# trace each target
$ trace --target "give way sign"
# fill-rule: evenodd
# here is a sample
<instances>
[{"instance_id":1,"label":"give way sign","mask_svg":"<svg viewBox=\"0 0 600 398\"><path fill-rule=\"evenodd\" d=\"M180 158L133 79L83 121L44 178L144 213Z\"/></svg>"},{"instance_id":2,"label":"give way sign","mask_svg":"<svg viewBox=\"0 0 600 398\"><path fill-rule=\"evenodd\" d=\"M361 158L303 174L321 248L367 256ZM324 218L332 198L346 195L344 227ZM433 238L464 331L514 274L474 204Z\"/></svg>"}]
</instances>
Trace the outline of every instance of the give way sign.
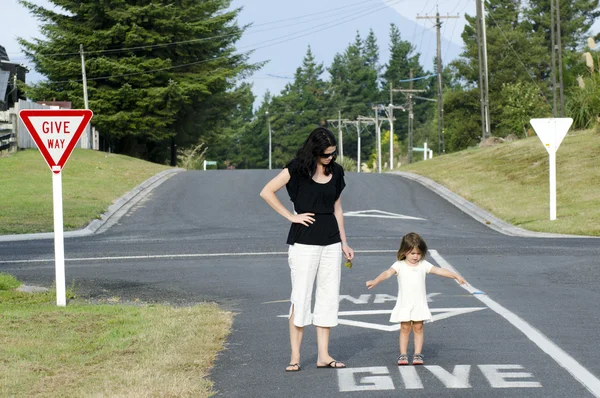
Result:
<instances>
[{"instance_id":1,"label":"give way sign","mask_svg":"<svg viewBox=\"0 0 600 398\"><path fill-rule=\"evenodd\" d=\"M81 109L64 109L58 110L48 109L20 110L19 115L53 173L60 173L65 164L86 127L93 115L91 110Z\"/></svg>"}]
</instances>

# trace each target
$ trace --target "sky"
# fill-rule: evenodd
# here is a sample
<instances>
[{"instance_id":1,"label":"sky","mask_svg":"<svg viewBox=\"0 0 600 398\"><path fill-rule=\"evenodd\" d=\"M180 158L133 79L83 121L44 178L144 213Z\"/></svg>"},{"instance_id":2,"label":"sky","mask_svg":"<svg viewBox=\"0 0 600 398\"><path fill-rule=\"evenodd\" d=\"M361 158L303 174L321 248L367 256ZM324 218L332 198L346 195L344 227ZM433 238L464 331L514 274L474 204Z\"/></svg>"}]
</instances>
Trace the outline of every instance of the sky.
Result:
<instances>
[{"instance_id":1,"label":"sky","mask_svg":"<svg viewBox=\"0 0 600 398\"><path fill-rule=\"evenodd\" d=\"M267 90L277 95L291 79L296 69L300 66L309 46L318 62L328 68L336 53L342 53L358 34L364 39L372 28L380 49L380 62L385 65L389 57L389 30L392 23L399 28L402 40L410 41L421 56L421 62L427 72L433 70L433 61L436 51L435 18L427 18L439 12L441 17L450 16L454 18L442 19L441 36L442 62L446 64L460 55L463 45L461 36L465 23L465 14L475 15L475 0L309 0L293 1L271 0L232 0L232 7L242 7L238 20L240 25L252 24L236 45L240 52L253 50L249 58L250 62L268 61L266 65L247 80L253 84L253 91L259 102ZM32 67L26 81L35 82L45 78L36 72L21 52L15 37L20 36L27 39L42 38L38 21L14 0L0 0L3 17L0 26L0 45L4 46L12 62L19 62ZM34 3L49 8L53 8L49 0L29 0Z\"/></svg>"}]
</instances>

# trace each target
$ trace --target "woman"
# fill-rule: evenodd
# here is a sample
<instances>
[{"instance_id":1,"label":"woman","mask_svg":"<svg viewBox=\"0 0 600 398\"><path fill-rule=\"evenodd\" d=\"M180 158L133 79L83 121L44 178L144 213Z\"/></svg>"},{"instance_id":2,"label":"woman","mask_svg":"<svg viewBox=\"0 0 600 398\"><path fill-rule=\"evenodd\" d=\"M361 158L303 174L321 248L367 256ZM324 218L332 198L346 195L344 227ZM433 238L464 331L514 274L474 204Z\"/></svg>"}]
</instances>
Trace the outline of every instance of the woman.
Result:
<instances>
[{"instance_id":1,"label":"woman","mask_svg":"<svg viewBox=\"0 0 600 398\"><path fill-rule=\"evenodd\" d=\"M338 324L338 314L342 253L349 260L353 260L354 252L347 243L340 195L345 186L343 167L334 162L337 154L335 137L328 129L320 127L312 131L292 161L262 189L260 195L274 210L292 223L289 232L287 242L290 246L288 260L291 272L292 289L289 316L291 359L286 371L291 372L300 371L300 349L305 326L313 323L316 327L318 351L317 368L344 368L344 364L335 360L328 352L330 329ZM295 212L291 213L277 198L276 192L285 185L290 198L293 203ZM315 276L317 282L313 315L311 317L311 299Z\"/></svg>"}]
</instances>

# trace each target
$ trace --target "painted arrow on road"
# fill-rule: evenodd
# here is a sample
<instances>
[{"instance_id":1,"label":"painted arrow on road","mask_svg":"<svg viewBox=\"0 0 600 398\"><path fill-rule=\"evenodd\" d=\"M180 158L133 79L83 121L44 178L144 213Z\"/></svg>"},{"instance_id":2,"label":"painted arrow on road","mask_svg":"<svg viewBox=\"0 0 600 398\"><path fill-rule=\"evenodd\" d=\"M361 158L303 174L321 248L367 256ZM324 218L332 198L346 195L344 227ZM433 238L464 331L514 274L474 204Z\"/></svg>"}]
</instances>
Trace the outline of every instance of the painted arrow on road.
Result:
<instances>
[{"instance_id":1,"label":"painted arrow on road","mask_svg":"<svg viewBox=\"0 0 600 398\"><path fill-rule=\"evenodd\" d=\"M344 216L351 217L364 217L379 218L398 219L421 220L427 220L423 218L409 216L400 214L394 213L378 210L364 210L362 211L358 211L344 212Z\"/></svg>"},{"instance_id":2,"label":"painted arrow on road","mask_svg":"<svg viewBox=\"0 0 600 398\"><path fill-rule=\"evenodd\" d=\"M387 315L391 314L392 310L361 310L357 311L340 311L338 314L338 321L340 325L345 325L391 332L400 330L400 323L388 324L380 324L369 322L356 321L342 318L345 316L356 316ZM488 307L466 307L464 308L430 308L430 312L432 313L432 321L437 321L459 315L465 314L482 310ZM278 315L278 317L287 318L289 315Z\"/></svg>"}]
</instances>

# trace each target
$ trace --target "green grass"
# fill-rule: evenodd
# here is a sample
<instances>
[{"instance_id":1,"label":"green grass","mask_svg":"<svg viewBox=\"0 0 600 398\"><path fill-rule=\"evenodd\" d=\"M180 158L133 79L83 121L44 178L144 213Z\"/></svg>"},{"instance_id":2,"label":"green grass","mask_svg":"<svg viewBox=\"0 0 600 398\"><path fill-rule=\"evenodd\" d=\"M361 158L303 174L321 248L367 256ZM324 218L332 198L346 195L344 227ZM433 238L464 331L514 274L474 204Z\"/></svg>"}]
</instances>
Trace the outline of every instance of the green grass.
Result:
<instances>
[{"instance_id":1,"label":"green grass","mask_svg":"<svg viewBox=\"0 0 600 398\"><path fill-rule=\"evenodd\" d=\"M126 305L91 304L79 299L70 300L66 307L57 307L54 291L33 294L18 292L0 286L0 396L35 396L54 397L77 396L117 396L121 397L162 396L178 397L182 396L205 397L213 395L212 384L206 377L218 351L222 349L231 326L232 313L219 310L216 305L206 304L177 308L161 305L130 304ZM0 281L8 280L6 274L1 274Z\"/></svg>"},{"instance_id":2,"label":"green grass","mask_svg":"<svg viewBox=\"0 0 600 398\"><path fill-rule=\"evenodd\" d=\"M21 282L19 281L14 277L12 275L0 272L0 291L12 290L13 289L18 288L21 284Z\"/></svg>"},{"instance_id":3,"label":"green grass","mask_svg":"<svg viewBox=\"0 0 600 398\"><path fill-rule=\"evenodd\" d=\"M169 167L156 164L125 156L89 150L75 149L62 172L63 198L63 222L65 231L78 229L83 227L106 211L114 201L147 179ZM0 157L0 203L2 203L0 214L0 235L11 234L53 232L52 173L37 149L22 150L13 155Z\"/></svg>"},{"instance_id":4,"label":"green grass","mask_svg":"<svg viewBox=\"0 0 600 398\"><path fill-rule=\"evenodd\" d=\"M9 274L0 273L0 396L33 396L56 397L75 396L164 397L206 397L214 394L208 372L231 329L232 313L220 310L215 304L203 303L177 309L166 305L149 305L138 302L123 304L116 298L100 303L90 303L76 296L72 287L67 291L68 303L67 307L56 307L56 291L35 294L14 291L22 283ZM66 230L81 228L105 212L114 201L150 177L169 168L125 156L86 150L75 150L62 173L64 226ZM48 232L53 230L52 174L37 150L26 150L0 158L0 234Z\"/></svg>"},{"instance_id":5,"label":"green grass","mask_svg":"<svg viewBox=\"0 0 600 398\"><path fill-rule=\"evenodd\" d=\"M583 235L600 236L600 135L596 130L571 131L564 139L557 153L557 220L549 221L549 172L548 155L537 135L511 143L505 143L485 148L474 148L403 166L397 170L412 172L429 178L443 185L452 191L511 224L533 231Z\"/></svg>"}]
</instances>

